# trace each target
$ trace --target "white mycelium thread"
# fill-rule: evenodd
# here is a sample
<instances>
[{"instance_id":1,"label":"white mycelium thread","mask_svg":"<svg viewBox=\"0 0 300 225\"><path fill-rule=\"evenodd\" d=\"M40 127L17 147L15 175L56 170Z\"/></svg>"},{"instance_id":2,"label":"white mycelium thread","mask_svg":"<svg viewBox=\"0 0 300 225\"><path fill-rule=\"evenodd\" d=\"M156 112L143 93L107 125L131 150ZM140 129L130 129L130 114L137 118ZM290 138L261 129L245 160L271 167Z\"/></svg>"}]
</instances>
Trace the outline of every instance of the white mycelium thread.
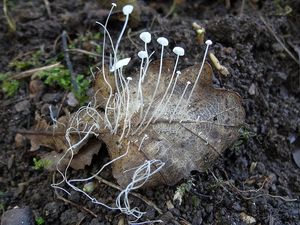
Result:
<instances>
[{"instance_id":1,"label":"white mycelium thread","mask_svg":"<svg viewBox=\"0 0 300 225\"><path fill-rule=\"evenodd\" d=\"M54 115L54 113L52 109L52 105L50 105L49 108L50 117L52 121L53 125L53 127L54 129L58 127L58 124L62 125L64 128L65 126L66 125L60 122L56 119L58 115Z\"/></svg>"},{"instance_id":2,"label":"white mycelium thread","mask_svg":"<svg viewBox=\"0 0 300 225\"><path fill-rule=\"evenodd\" d=\"M129 63L131 58L121 57L118 50L128 23L129 17L133 10L133 6L129 5L124 6L122 11L125 16L125 20L121 31L115 44L107 28L109 19L116 4L112 2L112 7L104 24L97 22L103 30L102 59L102 68L98 68L102 74L104 82L110 92L106 99L103 118L96 109L96 105L91 103L84 107L80 108L70 120L69 125L65 137L69 145L69 147L58 162L57 169L62 178L60 182L51 185L55 188L60 189L69 194L71 193L61 186L65 184L70 188L83 194L94 203L105 207L112 210L118 210L127 215L134 218L131 224L143 224L162 221L150 221L138 222L145 213L131 207L128 197L130 192L139 188L147 182L149 178L161 170L164 164L162 161L153 159L147 161L139 167L134 168L134 172L131 181L124 190L122 190L116 200L116 207L109 206L92 197L90 193L86 193L78 184L90 182L98 175L102 172L104 168L113 163L118 163L118 160L127 156L130 149L130 138L134 135L135 144L139 144L138 150L142 151L149 136L144 133L151 124L155 123L163 116L168 113L170 122L175 121L176 115L180 115L185 109L183 102L185 98L189 102L202 72L209 47L212 43L210 40L206 41L206 48L201 66L195 81L188 81L182 93L175 92L182 89L178 84L181 72L177 69L180 57L185 56L185 50L178 46L173 48L173 52L176 60L169 79L164 90L159 90L162 80L164 81L162 70L164 66L164 53L169 43L168 39L160 36L157 40L161 50L160 54L159 69L154 77L155 87L149 97L149 89L147 92L143 91L145 84L150 74L148 69L151 64L151 58L154 52L149 54L148 47L152 40L151 32L142 32L139 37L143 43L143 48L137 54L140 60L139 73L137 77L125 76L124 69ZM123 154L107 163L96 173L90 177L78 179L69 179L68 173L73 157L82 145L86 143L91 136L97 136L104 128L113 135L118 135L120 147L127 142L127 149ZM53 113L52 108L49 108L54 125L58 123ZM62 171L61 166L66 159L68 164ZM76 134L80 139L75 143L72 138ZM107 54L110 58L109 62L104 61ZM179 99L174 99L177 94L181 94ZM112 75L112 79L107 79ZM114 79L114 84L110 83ZM123 138L127 138L125 143ZM189 86L193 83L193 87Z\"/></svg>"},{"instance_id":3,"label":"white mycelium thread","mask_svg":"<svg viewBox=\"0 0 300 225\"><path fill-rule=\"evenodd\" d=\"M148 180L150 177L157 173L161 170L165 163L159 160L146 160L145 163L140 166L136 168L133 168L135 171L132 177L132 180L127 186L118 196L116 200L116 205L118 209L122 212L126 214L127 215L132 216L136 219L133 221L129 221L132 223L137 223L137 221L147 212L142 212L137 208L131 208L128 196L131 191L138 189L144 185ZM141 224L157 222L163 222L160 220L156 220L158 221L150 221L140 222L137 224ZM132 169L128 170L123 172L126 172L132 170Z\"/></svg>"}]
</instances>

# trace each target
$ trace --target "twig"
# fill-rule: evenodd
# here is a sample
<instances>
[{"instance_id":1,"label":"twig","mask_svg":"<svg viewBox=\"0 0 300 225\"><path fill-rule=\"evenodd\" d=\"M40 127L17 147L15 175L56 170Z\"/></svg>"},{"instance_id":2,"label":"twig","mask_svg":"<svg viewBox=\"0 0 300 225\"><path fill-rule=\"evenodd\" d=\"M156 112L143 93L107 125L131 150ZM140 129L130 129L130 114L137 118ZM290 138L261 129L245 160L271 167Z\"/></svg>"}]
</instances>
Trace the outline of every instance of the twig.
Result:
<instances>
[{"instance_id":1,"label":"twig","mask_svg":"<svg viewBox=\"0 0 300 225\"><path fill-rule=\"evenodd\" d=\"M69 52L67 51L68 47L67 42L67 35L66 31L63 31L62 34L62 46L64 54L65 61L68 69L71 75L71 82L73 87L76 93L79 90L76 81L76 75L73 69L73 66L70 59Z\"/></svg>"},{"instance_id":2,"label":"twig","mask_svg":"<svg viewBox=\"0 0 300 225\"><path fill-rule=\"evenodd\" d=\"M300 86L300 47L295 45L291 43L289 43L294 49L295 51L298 55L298 60L299 64L298 75L299 75L298 80L299 78L298 82L299 88Z\"/></svg>"},{"instance_id":3,"label":"twig","mask_svg":"<svg viewBox=\"0 0 300 225\"><path fill-rule=\"evenodd\" d=\"M65 136L65 132L61 132L55 131L56 132L51 131L39 130L30 130L16 129L18 130L14 130L14 132L24 135L29 135L46 136Z\"/></svg>"},{"instance_id":4,"label":"twig","mask_svg":"<svg viewBox=\"0 0 300 225\"><path fill-rule=\"evenodd\" d=\"M32 130L16 129L14 132L25 135L29 135L46 136L65 136L66 133L64 132L55 131L39 130ZM110 131L104 129L99 132L99 135L102 134L110 133ZM72 132L69 132L69 134L78 134L78 132L76 131Z\"/></svg>"},{"instance_id":5,"label":"twig","mask_svg":"<svg viewBox=\"0 0 300 225\"><path fill-rule=\"evenodd\" d=\"M48 16L51 17L51 13L52 15L51 11L50 4L48 0L43 0L47 11Z\"/></svg>"},{"instance_id":6,"label":"twig","mask_svg":"<svg viewBox=\"0 0 300 225\"><path fill-rule=\"evenodd\" d=\"M230 9L231 8L231 4L230 0L225 0L225 7L226 9Z\"/></svg>"},{"instance_id":7,"label":"twig","mask_svg":"<svg viewBox=\"0 0 300 225\"><path fill-rule=\"evenodd\" d=\"M177 0L173 0L172 4L168 12L167 13L164 17L165 18L166 18L173 14L176 8L177 4Z\"/></svg>"},{"instance_id":8,"label":"twig","mask_svg":"<svg viewBox=\"0 0 300 225\"><path fill-rule=\"evenodd\" d=\"M282 200L287 202L291 202L298 201L298 199L294 198L291 199L291 198L284 197L282 196L267 194L261 194L257 195L253 197L249 198L245 197L246 200L248 200L260 197L267 196L273 198L278 198Z\"/></svg>"},{"instance_id":9,"label":"twig","mask_svg":"<svg viewBox=\"0 0 300 225\"><path fill-rule=\"evenodd\" d=\"M82 49L74 48L69 49L65 50L68 52L78 52L84 54L93 56L98 57L100 57L100 55L96 53L87 51Z\"/></svg>"},{"instance_id":10,"label":"twig","mask_svg":"<svg viewBox=\"0 0 300 225\"><path fill-rule=\"evenodd\" d=\"M58 109L57 114L57 116L58 118L61 111L63 105L65 101L68 94L65 90L65 92L63 98Z\"/></svg>"},{"instance_id":11,"label":"twig","mask_svg":"<svg viewBox=\"0 0 300 225\"><path fill-rule=\"evenodd\" d=\"M26 100L30 98L28 95L27 97L25 97L17 99L10 99L3 101L0 105L1 107L5 107L10 105L13 104L20 102L24 100Z\"/></svg>"},{"instance_id":12,"label":"twig","mask_svg":"<svg viewBox=\"0 0 300 225\"><path fill-rule=\"evenodd\" d=\"M241 7L240 8L239 17L241 18L243 15L245 4L245 0L242 0Z\"/></svg>"},{"instance_id":13,"label":"twig","mask_svg":"<svg viewBox=\"0 0 300 225\"><path fill-rule=\"evenodd\" d=\"M300 65L299 61L297 59L289 50L281 40L276 34L272 28L266 21L263 16L259 13L259 16L261 20L269 31L273 36L276 40L282 47L287 53L296 63Z\"/></svg>"},{"instance_id":14,"label":"twig","mask_svg":"<svg viewBox=\"0 0 300 225\"><path fill-rule=\"evenodd\" d=\"M58 63L56 63L51 65L45 66L38 68L32 69L25 71L22 72L15 75L11 76L11 79L18 80L23 79L29 77L33 74L37 72L50 69L54 67L56 67L60 65L59 61Z\"/></svg>"},{"instance_id":15,"label":"twig","mask_svg":"<svg viewBox=\"0 0 300 225\"><path fill-rule=\"evenodd\" d=\"M138 49L140 47L132 40L131 35L132 31L130 28L127 33L127 37L130 42Z\"/></svg>"},{"instance_id":16,"label":"twig","mask_svg":"<svg viewBox=\"0 0 300 225\"><path fill-rule=\"evenodd\" d=\"M80 225L84 220L86 217L84 215L77 223L76 225Z\"/></svg>"},{"instance_id":17,"label":"twig","mask_svg":"<svg viewBox=\"0 0 300 225\"><path fill-rule=\"evenodd\" d=\"M248 200L254 199L260 197L266 196L274 198L278 198L287 202L291 202L298 201L298 199L293 198L289 198L281 196L268 194L269 193L258 194L252 197L248 197L243 194L246 193L257 193L262 190L265 185L269 180L268 176L267 179L266 177L262 184L258 189L245 190L241 190L232 184L227 180L228 181L220 181L215 175L211 170L211 172L214 178L221 187L225 190L229 192L227 188L223 185L225 185L232 189L242 197L243 199Z\"/></svg>"},{"instance_id":18,"label":"twig","mask_svg":"<svg viewBox=\"0 0 300 225\"><path fill-rule=\"evenodd\" d=\"M79 209L79 210L84 211L90 214L94 217L97 218L98 216L93 212L87 208L83 206L77 204L69 200L58 194L57 189L54 190L54 191L57 198L65 202L66 203L67 203L74 206ZM53 176L53 183L55 183L55 174L56 174L54 171Z\"/></svg>"},{"instance_id":19,"label":"twig","mask_svg":"<svg viewBox=\"0 0 300 225\"><path fill-rule=\"evenodd\" d=\"M7 22L9 26L10 31L12 31L14 33L16 30L16 25L12 18L9 16L8 11L7 4L7 0L3 0L3 9L4 17L5 17Z\"/></svg>"},{"instance_id":20,"label":"twig","mask_svg":"<svg viewBox=\"0 0 300 225\"><path fill-rule=\"evenodd\" d=\"M143 196L140 194L132 192L130 192L128 193L140 199L150 206L152 207L161 215L163 214L161 209L159 209L156 205L156 204L151 201L147 199ZM103 183L107 185L120 191L122 191L122 188L119 186L109 181L108 181L101 177L97 176L94 177L98 180L98 181Z\"/></svg>"}]
</instances>

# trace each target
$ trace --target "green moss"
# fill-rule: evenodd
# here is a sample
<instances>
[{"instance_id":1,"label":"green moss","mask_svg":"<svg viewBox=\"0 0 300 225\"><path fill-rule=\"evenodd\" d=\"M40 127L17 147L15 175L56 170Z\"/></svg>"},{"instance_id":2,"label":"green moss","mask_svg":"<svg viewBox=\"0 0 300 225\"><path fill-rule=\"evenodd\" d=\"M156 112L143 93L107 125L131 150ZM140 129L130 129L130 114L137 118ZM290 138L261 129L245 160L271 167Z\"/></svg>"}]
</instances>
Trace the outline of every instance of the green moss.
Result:
<instances>
[{"instance_id":1,"label":"green moss","mask_svg":"<svg viewBox=\"0 0 300 225\"><path fill-rule=\"evenodd\" d=\"M86 93L89 87L90 83L90 81L85 78L82 74L78 74L75 81L79 90L75 91L72 85L70 72L63 66L57 66L59 67L55 67L48 70L44 70L36 73L35 75L39 77L40 79L44 80L45 84L49 85L50 86L58 86L64 90L67 91L72 91L74 94L76 98L80 103L80 104L84 104L87 100L88 98Z\"/></svg>"},{"instance_id":2,"label":"green moss","mask_svg":"<svg viewBox=\"0 0 300 225\"><path fill-rule=\"evenodd\" d=\"M40 216L38 217L36 217L35 220L36 225L41 225L45 224L45 220Z\"/></svg>"},{"instance_id":3,"label":"green moss","mask_svg":"<svg viewBox=\"0 0 300 225\"><path fill-rule=\"evenodd\" d=\"M42 51L40 50L36 50L38 51L33 52L28 59L17 59L10 62L8 66L12 69L16 70L17 71L22 71L30 69L34 67L42 66L40 60L42 56Z\"/></svg>"},{"instance_id":4,"label":"green moss","mask_svg":"<svg viewBox=\"0 0 300 225\"><path fill-rule=\"evenodd\" d=\"M0 87L3 92L8 96L12 96L16 93L19 88L20 84L19 81L15 80L12 80L8 77L11 76L7 73L0 73Z\"/></svg>"},{"instance_id":5,"label":"green moss","mask_svg":"<svg viewBox=\"0 0 300 225\"><path fill-rule=\"evenodd\" d=\"M233 147L238 147L248 142L248 141L251 137L255 137L256 135L257 134L253 132L249 129L245 127L241 127L239 130L240 135L238 140L233 144Z\"/></svg>"}]
</instances>

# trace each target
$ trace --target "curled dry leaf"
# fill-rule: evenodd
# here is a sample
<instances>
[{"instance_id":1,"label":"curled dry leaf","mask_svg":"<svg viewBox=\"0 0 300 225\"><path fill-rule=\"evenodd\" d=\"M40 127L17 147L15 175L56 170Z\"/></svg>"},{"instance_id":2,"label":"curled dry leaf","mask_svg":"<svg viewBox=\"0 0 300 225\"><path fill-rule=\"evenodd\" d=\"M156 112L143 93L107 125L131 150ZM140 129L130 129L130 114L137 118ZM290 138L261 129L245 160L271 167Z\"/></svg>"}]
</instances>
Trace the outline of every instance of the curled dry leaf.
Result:
<instances>
[{"instance_id":1,"label":"curled dry leaf","mask_svg":"<svg viewBox=\"0 0 300 225\"><path fill-rule=\"evenodd\" d=\"M65 132L68 125L68 117L66 116L59 118L57 123L55 124L57 125L49 125L46 120L42 118L37 114L35 118L35 125L32 130L29 131L24 133L24 136L29 139L31 144L31 147L30 151L36 151L42 146L52 149L58 152L67 150L69 147L68 143L65 139ZM78 140L78 138L74 136L72 141L71 139L71 143L76 143Z\"/></svg>"},{"instance_id":2,"label":"curled dry leaf","mask_svg":"<svg viewBox=\"0 0 300 225\"><path fill-rule=\"evenodd\" d=\"M143 82L144 112L150 104L148 114L141 120L138 108L138 103L133 99L137 99L137 90L138 82L134 82L134 77L130 87L130 100L127 114L123 115L120 121L131 120L131 130L126 129L127 136L120 142L122 134L122 121L117 133L113 135L109 133L100 134L100 138L107 144L109 153L112 159L118 157L125 152L127 144L130 142L130 146L128 154L113 164L113 174L120 185L125 186L131 181L132 172L131 168L141 165L145 160L154 159L159 159L166 163L163 169L152 177L145 185L150 186L161 184L173 185L183 178L189 175L192 170L198 170L203 171L228 147L238 138L239 134L238 130L244 121L245 113L242 106L241 97L235 92L223 89L214 88L212 85L212 70L210 65L206 63L203 71L191 97L189 103L187 103L188 97L194 83L187 84L196 80L200 65L196 65L186 68L178 78L173 94L169 101L160 102L170 81L174 62L171 60L164 60L160 82L152 105L150 105L151 101L151 97L155 88L160 65L159 61L155 61L149 66L147 76ZM186 88L186 94L183 94Z\"/></svg>"},{"instance_id":3,"label":"curled dry leaf","mask_svg":"<svg viewBox=\"0 0 300 225\"><path fill-rule=\"evenodd\" d=\"M85 167L86 166L91 165L92 160L94 155L97 155L102 145L100 140L95 139L91 139L83 146L81 148L74 156L71 162L70 167L76 170L84 169ZM61 171L62 170L68 165L71 156L69 153L66 158L65 156L62 160L62 155L63 156L65 152L59 153L54 151L47 153L45 153L40 157L44 160L51 163L48 163L44 168L50 171L55 171L57 168L57 164L58 166ZM60 163L58 164L56 163L61 159Z\"/></svg>"},{"instance_id":4,"label":"curled dry leaf","mask_svg":"<svg viewBox=\"0 0 300 225\"><path fill-rule=\"evenodd\" d=\"M41 118L37 114L36 119L36 123L35 127L31 130L24 133L24 136L30 140L31 144L31 151L36 151L42 146L55 150L54 151L41 153L40 155L41 159L49 162L45 167L45 169L52 171L56 170L57 163L62 157L70 147L71 144L76 144L80 140L79 136L75 134L70 136L70 144L67 141L65 137L66 131L69 125L69 116L64 116L58 119L54 125L47 124L46 120ZM73 147L74 156L72 160L70 165L72 168L77 170L82 169L87 165L90 165L92 161L93 155L97 155L101 147L101 141L94 139L86 140L84 141L76 147ZM67 165L72 154L67 154L67 156L63 158L58 166L62 171Z\"/></svg>"}]
</instances>

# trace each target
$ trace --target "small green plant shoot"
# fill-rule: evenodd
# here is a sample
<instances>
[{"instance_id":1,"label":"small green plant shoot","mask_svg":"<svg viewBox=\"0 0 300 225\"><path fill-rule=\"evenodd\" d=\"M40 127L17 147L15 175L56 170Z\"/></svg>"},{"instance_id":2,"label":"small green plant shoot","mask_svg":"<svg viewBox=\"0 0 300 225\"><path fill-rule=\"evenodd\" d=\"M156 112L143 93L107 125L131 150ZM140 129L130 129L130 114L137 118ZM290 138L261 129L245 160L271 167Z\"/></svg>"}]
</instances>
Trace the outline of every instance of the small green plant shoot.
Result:
<instances>
[{"instance_id":1,"label":"small green plant shoot","mask_svg":"<svg viewBox=\"0 0 300 225\"><path fill-rule=\"evenodd\" d=\"M46 160L33 158L34 166L33 168L36 170L41 170L51 165L52 163L52 161L50 160Z\"/></svg>"}]
</instances>

